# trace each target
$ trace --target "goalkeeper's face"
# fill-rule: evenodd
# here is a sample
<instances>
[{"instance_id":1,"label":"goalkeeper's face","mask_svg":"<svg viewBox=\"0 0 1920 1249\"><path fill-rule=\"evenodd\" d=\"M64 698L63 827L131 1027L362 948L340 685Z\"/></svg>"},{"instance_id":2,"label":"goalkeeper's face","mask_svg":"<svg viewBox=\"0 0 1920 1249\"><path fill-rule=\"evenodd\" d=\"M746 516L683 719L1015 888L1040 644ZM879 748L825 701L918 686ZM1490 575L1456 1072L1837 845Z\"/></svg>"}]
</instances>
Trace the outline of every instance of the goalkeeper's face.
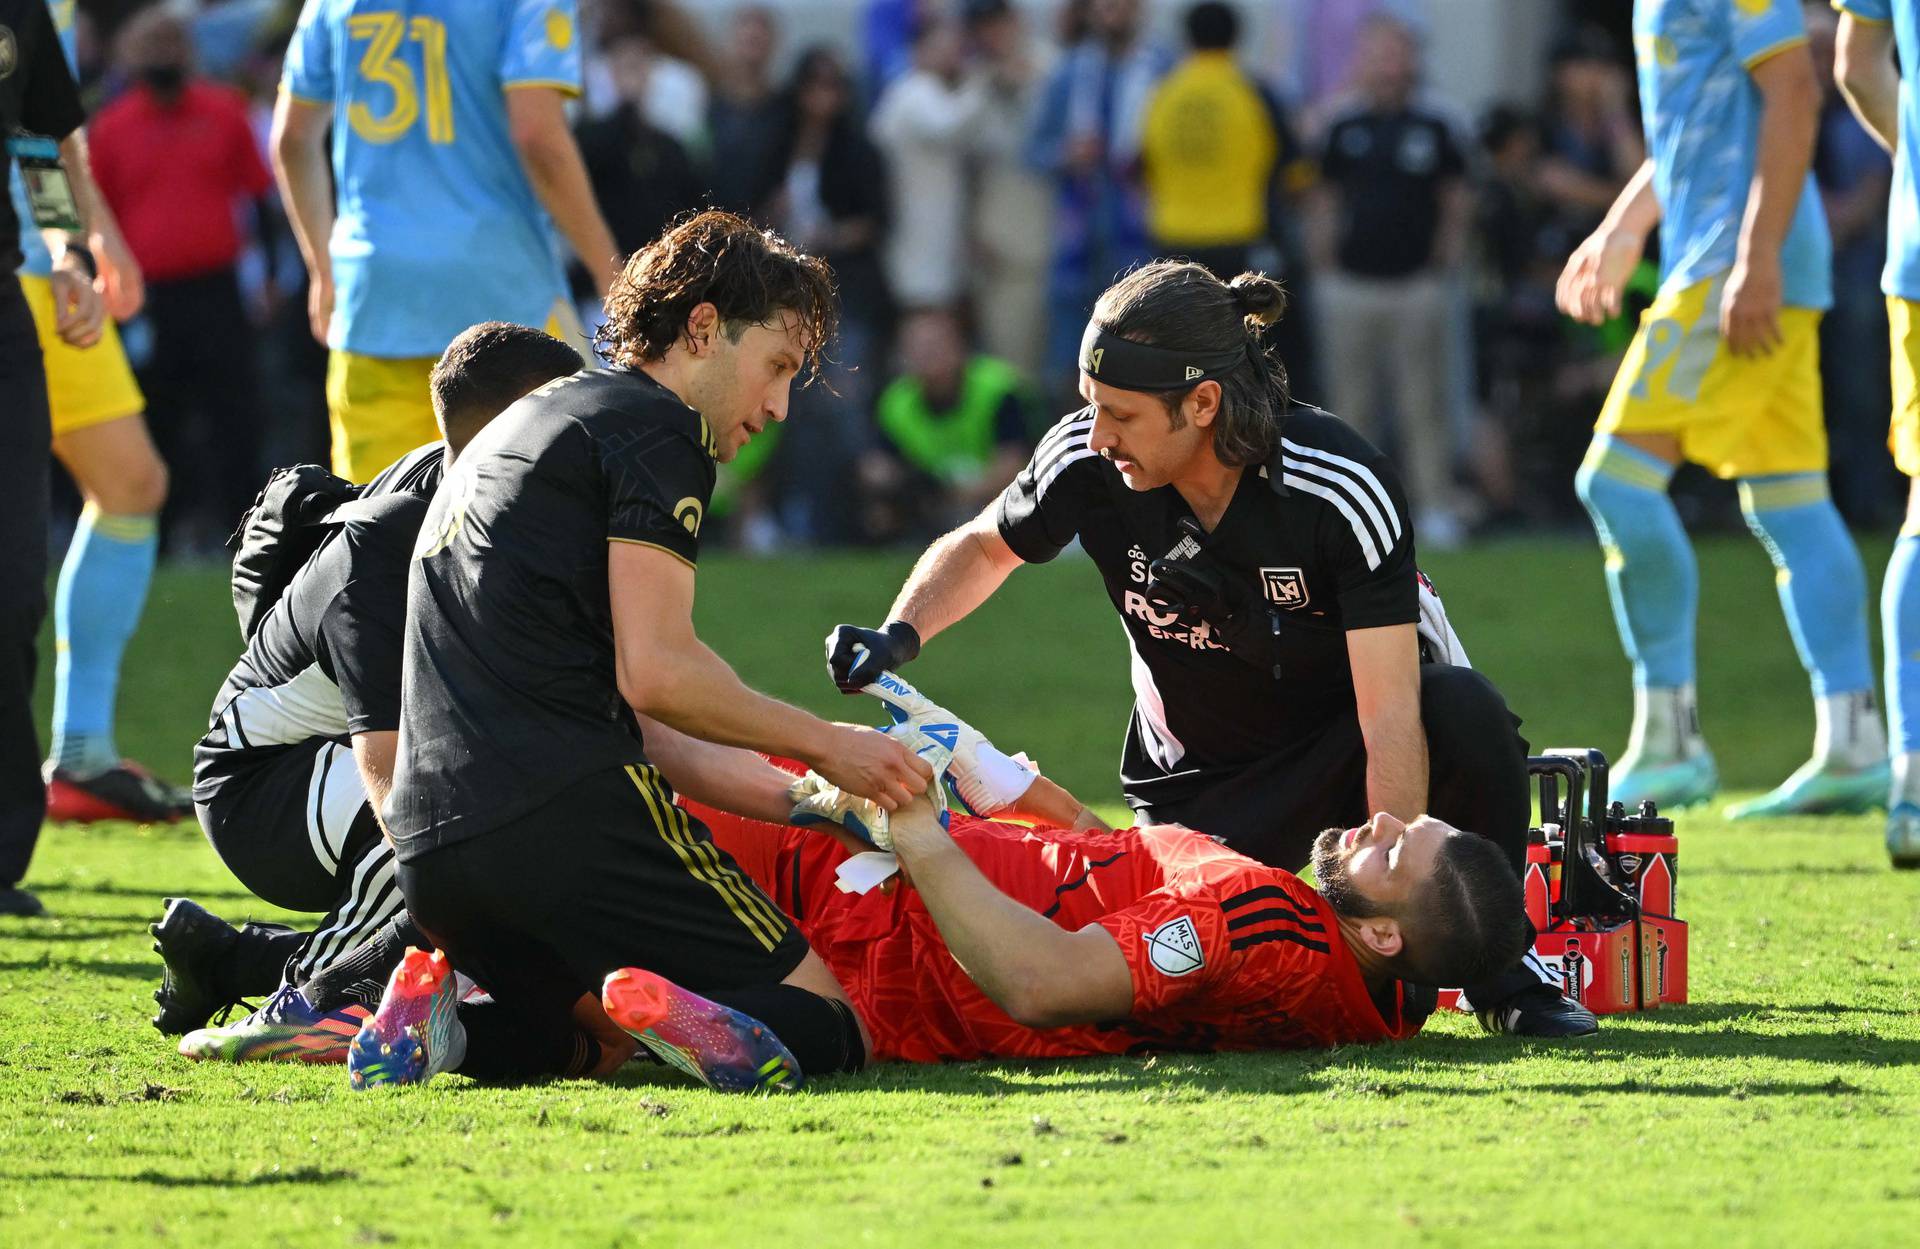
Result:
<instances>
[{"instance_id":1,"label":"goalkeeper's face","mask_svg":"<svg viewBox=\"0 0 1920 1249\"><path fill-rule=\"evenodd\" d=\"M793 384L807 357L808 344L799 318L783 312L776 321L764 324L718 324L696 357L700 363L686 399L704 416L715 441L715 459L730 463L750 440L786 418Z\"/></svg>"},{"instance_id":2,"label":"goalkeeper's face","mask_svg":"<svg viewBox=\"0 0 1920 1249\"><path fill-rule=\"evenodd\" d=\"M1316 840L1311 858L1320 891L1339 914L1356 919L1404 915L1433 875L1441 850L1450 837L1466 836L1446 823L1431 816L1421 816L1408 825L1383 811L1358 828L1324 830Z\"/></svg>"}]
</instances>

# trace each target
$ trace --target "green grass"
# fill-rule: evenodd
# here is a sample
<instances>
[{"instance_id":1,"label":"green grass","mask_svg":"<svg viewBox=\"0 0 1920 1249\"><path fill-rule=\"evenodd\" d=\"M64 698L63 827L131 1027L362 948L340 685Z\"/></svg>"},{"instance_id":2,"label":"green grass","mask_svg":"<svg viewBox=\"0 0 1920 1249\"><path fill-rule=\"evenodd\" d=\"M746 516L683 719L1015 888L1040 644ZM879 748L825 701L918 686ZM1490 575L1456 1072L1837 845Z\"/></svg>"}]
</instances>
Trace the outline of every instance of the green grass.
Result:
<instances>
[{"instance_id":1,"label":"green grass","mask_svg":"<svg viewBox=\"0 0 1920 1249\"><path fill-rule=\"evenodd\" d=\"M0 1244L624 1244L1189 1245L1571 1244L1907 1244L1920 1217L1920 878L1886 871L1874 817L1734 827L1693 812L1682 818L1681 912L1692 924L1692 1006L1608 1021L1596 1041L1563 1046L1484 1037L1462 1018L1443 1018L1410 1044L1318 1054L879 1069L782 1100L730 1100L636 1068L618 1082L493 1090L452 1077L401 1096L352 1096L339 1069L190 1067L144 1023L157 970L144 931L162 893L189 892L231 917L261 914L191 829L49 828L30 878L57 917L0 923ZM1128 695L1120 629L1084 562L1021 573L979 617L931 646L912 676L1010 748L1027 748L1069 787L1109 805ZM1497 547L1429 562L1475 659L1506 688L1535 745L1592 744L1617 753L1629 715L1627 685L1591 544L1569 540ZM1775 782L1807 753L1809 702L1757 548L1731 539L1702 544L1704 722L1730 786L1747 791ZM888 556L708 562L701 577L701 629L757 685L830 713L871 715L824 683L819 639L837 619L877 620L905 564ZM164 574L127 666L122 747L177 778L237 640L218 574Z\"/></svg>"}]
</instances>

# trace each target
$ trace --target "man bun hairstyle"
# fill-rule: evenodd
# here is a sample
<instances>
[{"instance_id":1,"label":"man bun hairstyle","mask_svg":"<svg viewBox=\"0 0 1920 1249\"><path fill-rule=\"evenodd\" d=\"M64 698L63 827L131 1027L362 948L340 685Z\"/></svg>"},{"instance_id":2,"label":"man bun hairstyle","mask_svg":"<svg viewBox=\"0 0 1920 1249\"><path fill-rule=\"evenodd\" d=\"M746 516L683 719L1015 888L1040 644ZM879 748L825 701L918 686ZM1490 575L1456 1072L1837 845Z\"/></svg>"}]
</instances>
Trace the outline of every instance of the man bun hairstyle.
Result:
<instances>
[{"instance_id":1,"label":"man bun hairstyle","mask_svg":"<svg viewBox=\"0 0 1920 1249\"><path fill-rule=\"evenodd\" d=\"M576 349L540 330L509 322L489 321L467 328L450 343L431 370L429 381L430 398L441 434L455 455L491 419L526 394L552 380L578 372L584 363Z\"/></svg>"},{"instance_id":2,"label":"man bun hairstyle","mask_svg":"<svg viewBox=\"0 0 1920 1249\"><path fill-rule=\"evenodd\" d=\"M824 260L801 252L774 231L761 228L730 212L707 210L684 215L657 240L631 255L605 295L606 320L595 339L614 363L656 362L686 335L688 316L700 303L713 303L728 336L736 341L750 325L771 325L785 312L799 320L810 376L818 376L822 355L837 325L837 305L832 272Z\"/></svg>"},{"instance_id":3,"label":"man bun hairstyle","mask_svg":"<svg viewBox=\"0 0 1920 1249\"><path fill-rule=\"evenodd\" d=\"M1460 986L1482 982L1510 967L1522 957L1529 943L1522 885L1499 846L1482 836L1449 836L1437 852L1431 876L1415 896L1394 917L1400 922L1404 944L1395 969L1401 979L1432 986Z\"/></svg>"},{"instance_id":4,"label":"man bun hairstyle","mask_svg":"<svg viewBox=\"0 0 1920 1249\"><path fill-rule=\"evenodd\" d=\"M1239 345L1245 357L1217 379L1222 391L1220 410L1212 426L1213 452L1224 465L1242 467L1266 463L1277 449L1281 425L1290 400L1286 367L1264 341L1261 331L1279 320L1288 305L1284 287L1263 273L1246 272L1225 283L1198 263L1161 259L1129 272L1100 296L1091 319L1100 330L1126 340L1172 351L1208 355ZM1181 404L1194 387L1151 392L1162 401L1177 426Z\"/></svg>"}]
</instances>

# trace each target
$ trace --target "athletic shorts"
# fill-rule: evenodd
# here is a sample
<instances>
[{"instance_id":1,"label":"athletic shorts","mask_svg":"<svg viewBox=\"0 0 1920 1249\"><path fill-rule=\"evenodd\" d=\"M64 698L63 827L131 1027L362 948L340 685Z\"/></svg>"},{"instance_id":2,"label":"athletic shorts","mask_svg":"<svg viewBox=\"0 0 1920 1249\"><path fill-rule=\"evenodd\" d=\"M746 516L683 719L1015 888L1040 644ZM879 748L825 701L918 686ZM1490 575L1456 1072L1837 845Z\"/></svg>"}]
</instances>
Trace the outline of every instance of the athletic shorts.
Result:
<instances>
[{"instance_id":1,"label":"athletic shorts","mask_svg":"<svg viewBox=\"0 0 1920 1249\"><path fill-rule=\"evenodd\" d=\"M102 423L144 413L145 399L138 386L111 317L104 318L101 337L93 346L82 349L66 344L56 332L55 305L49 278L21 274L18 279L34 318L45 366L54 437Z\"/></svg>"},{"instance_id":2,"label":"athletic shorts","mask_svg":"<svg viewBox=\"0 0 1920 1249\"><path fill-rule=\"evenodd\" d=\"M1891 334L1891 358L1893 406L1888 438L1888 446L1900 471L1910 477L1920 476L1920 304L1895 296L1886 298Z\"/></svg>"},{"instance_id":3,"label":"athletic shorts","mask_svg":"<svg viewBox=\"0 0 1920 1249\"><path fill-rule=\"evenodd\" d=\"M1677 290L1661 290L1645 312L1605 402L1595 431L1608 434L1663 433L1678 438L1683 457L1722 478L1825 471L1828 454L1819 371L1819 310L1786 307L1778 314L1782 343L1766 356L1743 358L1732 355L1719 335L1718 322L1724 279L1723 275Z\"/></svg>"},{"instance_id":4,"label":"athletic shorts","mask_svg":"<svg viewBox=\"0 0 1920 1249\"><path fill-rule=\"evenodd\" d=\"M328 912L340 902L343 876L383 840L350 748L318 738L280 748L265 747L259 764L229 772L205 801L196 800L196 810L205 834L223 863L247 889L271 905L297 911Z\"/></svg>"},{"instance_id":5,"label":"athletic shorts","mask_svg":"<svg viewBox=\"0 0 1920 1249\"><path fill-rule=\"evenodd\" d=\"M440 437L431 402L428 380L438 357L382 357L335 349L330 354L326 378L333 471L351 481L364 483L401 456ZM591 347L570 304L558 301L543 329L582 352L583 362L592 361Z\"/></svg>"},{"instance_id":6,"label":"athletic shorts","mask_svg":"<svg viewBox=\"0 0 1920 1249\"><path fill-rule=\"evenodd\" d=\"M598 996L606 975L625 966L641 966L702 994L781 983L809 952L804 937L713 840L705 826L674 803L672 791L655 768L643 764L590 776L552 801L488 833L427 851L401 862L399 878L411 915L458 969L487 989L502 1005L551 1020L567 1014L582 995Z\"/></svg>"}]
</instances>

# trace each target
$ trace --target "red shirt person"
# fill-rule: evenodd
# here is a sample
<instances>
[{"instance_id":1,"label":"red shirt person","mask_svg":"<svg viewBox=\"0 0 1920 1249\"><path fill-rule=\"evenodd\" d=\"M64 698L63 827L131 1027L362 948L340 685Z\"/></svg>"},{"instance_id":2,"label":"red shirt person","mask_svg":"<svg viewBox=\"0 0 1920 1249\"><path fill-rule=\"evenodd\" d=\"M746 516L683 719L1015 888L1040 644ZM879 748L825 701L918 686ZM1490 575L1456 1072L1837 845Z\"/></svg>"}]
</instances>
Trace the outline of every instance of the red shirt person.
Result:
<instances>
[{"instance_id":1,"label":"red shirt person","mask_svg":"<svg viewBox=\"0 0 1920 1249\"><path fill-rule=\"evenodd\" d=\"M1141 1052L1320 1048L1411 1037L1426 1018L1395 973L1444 962L1405 948L1412 942L1522 943L1524 934L1463 933L1429 915L1425 892L1441 861L1478 856L1488 843L1427 819L1407 829L1385 815L1361 829L1326 833L1317 862L1332 899L1285 870L1265 866L1193 830L1167 826L1108 833L1025 827L954 814L946 834L928 817L906 845L913 815L894 814L896 844L914 882L890 892L841 893L835 876L848 851L817 833L747 820L698 806L717 843L789 913L844 985L871 1032L875 1059L918 1061L1105 1055ZM1493 899L1469 886L1471 916L1520 914L1518 881L1494 851ZM1356 880L1393 899L1399 918L1344 915L1333 898L1356 910L1372 910ZM997 896L967 894L958 859L939 853L948 839ZM1034 978L1007 964L1027 959L1056 978L1052 990L1010 987ZM1056 938L1086 943L1081 951L1043 949Z\"/></svg>"}]
</instances>

